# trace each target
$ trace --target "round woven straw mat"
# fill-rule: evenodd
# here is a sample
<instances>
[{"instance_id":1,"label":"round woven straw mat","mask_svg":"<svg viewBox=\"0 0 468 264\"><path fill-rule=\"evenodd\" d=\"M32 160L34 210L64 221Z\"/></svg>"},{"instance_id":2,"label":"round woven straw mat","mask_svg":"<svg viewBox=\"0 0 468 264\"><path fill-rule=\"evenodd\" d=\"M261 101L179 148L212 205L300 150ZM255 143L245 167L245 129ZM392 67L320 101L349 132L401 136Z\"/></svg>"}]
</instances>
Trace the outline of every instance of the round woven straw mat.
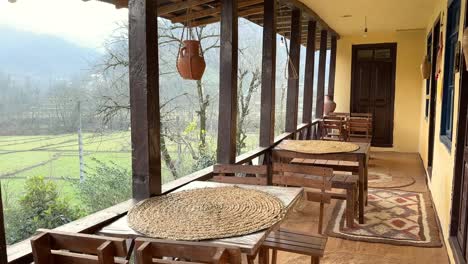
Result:
<instances>
[{"instance_id":1,"label":"round woven straw mat","mask_svg":"<svg viewBox=\"0 0 468 264\"><path fill-rule=\"evenodd\" d=\"M359 146L355 144L347 142L331 141L307 140L285 140L278 146L280 149L292 151L304 153L315 154L340 153L355 151L359 149Z\"/></svg>"},{"instance_id":2,"label":"round woven straw mat","mask_svg":"<svg viewBox=\"0 0 468 264\"><path fill-rule=\"evenodd\" d=\"M271 227L284 216L284 206L279 199L265 192L237 187L218 187L216 188L206 188L184 191L147 199L139 203L129 211L128 218L130 227L139 232L152 237L176 240L199 240L232 237L256 232Z\"/></svg>"}]
</instances>

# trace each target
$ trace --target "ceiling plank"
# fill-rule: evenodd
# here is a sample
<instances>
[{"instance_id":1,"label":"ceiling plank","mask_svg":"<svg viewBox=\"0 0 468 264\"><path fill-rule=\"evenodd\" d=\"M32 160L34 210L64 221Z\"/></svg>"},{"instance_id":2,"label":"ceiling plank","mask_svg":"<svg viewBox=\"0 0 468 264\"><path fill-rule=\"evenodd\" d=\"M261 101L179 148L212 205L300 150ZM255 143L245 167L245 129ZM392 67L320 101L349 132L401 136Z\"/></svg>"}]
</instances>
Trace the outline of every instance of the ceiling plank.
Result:
<instances>
[{"instance_id":1,"label":"ceiling plank","mask_svg":"<svg viewBox=\"0 0 468 264\"><path fill-rule=\"evenodd\" d=\"M178 16L170 19L174 23L180 23L184 22L188 20L192 20L209 16L218 15L218 17L221 10L221 6L216 6L218 7L203 10L197 12L193 12L189 14ZM261 3L263 3L263 0L244 0L244 1L238 3L238 8L243 8L255 5Z\"/></svg>"},{"instance_id":2,"label":"ceiling plank","mask_svg":"<svg viewBox=\"0 0 468 264\"><path fill-rule=\"evenodd\" d=\"M160 6L158 9L158 14L159 16L168 14L174 12L179 11L196 6L197 6L215 1L213 0L190 0L188 1L181 2Z\"/></svg>"},{"instance_id":3,"label":"ceiling plank","mask_svg":"<svg viewBox=\"0 0 468 264\"><path fill-rule=\"evenodd\" d=\"M298 0L280 0L281 3L288 5L293 6L302 10L305 15L314 20L319 24L320 24L321 28L327 30L330 34L335 35L339 40L340 36L340 35L325 22L318 14L306 5Z\"/></svg>"}]
</instances>

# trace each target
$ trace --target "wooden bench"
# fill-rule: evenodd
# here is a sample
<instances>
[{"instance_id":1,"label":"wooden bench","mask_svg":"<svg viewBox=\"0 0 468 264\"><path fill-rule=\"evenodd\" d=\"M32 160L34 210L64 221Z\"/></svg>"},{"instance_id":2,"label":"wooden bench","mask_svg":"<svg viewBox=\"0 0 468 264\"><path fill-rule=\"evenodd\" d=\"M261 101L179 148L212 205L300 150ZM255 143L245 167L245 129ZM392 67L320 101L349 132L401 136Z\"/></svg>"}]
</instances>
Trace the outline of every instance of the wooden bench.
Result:
<instances>
[{"instance_id":1,"label":"wooden bench","mask_svg":"<svg viewBox=\"0 0 468 264\"><path fill-rule=\"evenodd\" d=\"M272 258L272 264L275 264L277 261L277 250L287 251L293 253L311 256L311 264L317 264L320 262L320 258L323 257L327 241L327 238L322 236L317 235L313 236L301 232L288 230L281 227L279 230L271 232L264 242L263 246L270 249L273 249Z\"/></svg>"},{"instance_id":2,"label":"wooden bench","mask_svg":"<svg viewBox=\"0 0 468 264\"><path fill-rule=\"evenodd\" d=\"M329 160L309 159L304 159L296 158L291 160L292 165L293 164L325 167L333 169L334 173L330 180L332 188L345 190L345 194L337 193L332 193L331 198L333 199L346 200L346 223L348 227L353 228L354 226L354 221L356 214L358 191L358 177L355 173L359 172L358 162ZM335 173L337 172L351 172L348 174Z\"/></svg>"}]
</instances>

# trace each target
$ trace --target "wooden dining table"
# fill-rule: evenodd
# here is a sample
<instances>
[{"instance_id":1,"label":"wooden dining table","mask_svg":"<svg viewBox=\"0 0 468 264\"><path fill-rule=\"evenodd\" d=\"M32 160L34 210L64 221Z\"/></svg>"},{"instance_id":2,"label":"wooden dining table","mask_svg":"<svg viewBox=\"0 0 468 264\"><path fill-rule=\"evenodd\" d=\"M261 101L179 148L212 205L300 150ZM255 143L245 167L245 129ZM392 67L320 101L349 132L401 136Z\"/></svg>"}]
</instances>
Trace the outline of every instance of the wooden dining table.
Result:
<instances>
[{"instance_id":1,"label":"wooden dining table","mask_svg":"<svg viewBox=\"0 0 468 264\"><path fill-rule=\"evenodd\" d=\"M284 141L274 148L272 152L276 152L283 157L294 159L298 158L303 159L329 160L336 161L345 161L358 162L358 172L359 176L358 185L359 193L358 197L359 217L359 223L363 225L365 221L364 214L364 208L367 203L368 183L368 167L369 153L371 145L369 142L351 142L360 148L351 152L328 153L312 154L313 150L307 151L291 151L287 144L291 141ZM310 140L304 140L305 143Z\"/></svg>"},{"instance_id":2,"label":"wooden dining table","mask_svg":"<svg viewBox=\"0 0 468 264\"><path fill-rule=\"evenodd\" d=\"M285 208L286 215L288 214L303 194L303 188L297 187L260 186L252 185L230 184L205 181L195 181L178 189L174 192L184 191L201 188L210 188L232 186L237 186L242 188L258 190L265 192L274 196L281 200ZM203 243L212 243L218 245L234 246L240 248L241 252L252 258L258 253L263 242L271 231L278 227L279 223L267 229L256 232L250 234L233 237L209 240L204 240ZM98 235L118 237L128 239L133 239L139 237L149 237L136 231L129 227L127 215L125 215L104 227L97 232Z\"/></svg>"}]
</instances>

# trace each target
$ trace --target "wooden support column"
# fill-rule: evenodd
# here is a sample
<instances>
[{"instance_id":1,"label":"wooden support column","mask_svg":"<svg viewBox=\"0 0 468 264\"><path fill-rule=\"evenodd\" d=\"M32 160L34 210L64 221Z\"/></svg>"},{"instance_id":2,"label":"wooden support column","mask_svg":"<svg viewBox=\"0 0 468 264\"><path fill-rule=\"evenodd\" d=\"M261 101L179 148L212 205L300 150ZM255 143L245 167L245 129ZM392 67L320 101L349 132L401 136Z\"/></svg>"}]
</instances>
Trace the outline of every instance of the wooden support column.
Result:
<instances>
[{"instance_id":1,"label":"wooden support column","mask_svg":"<svg viewBox=\"0 0 468 264\"><path fill-rule=\"evenodd\" d=\"M332 101L334 97L335 85L336 64L337 46L337 40L336 36L333 35L331 38L331 42L330 61L329 80L328 87L328 95L331 97Z\"/></svg>"},{"instance_id":2,"label":"wooden support column","mask_svg":"<svg viewBox=\"0 0 468 264\"><path fill-rule=\"evenodd\" d=\"M259 141L261 147L267 147L271 146L274 140L275 105L275 92L276 70L276 0L264 0L264 14L263 37L262 77L261 94L260 138Z\"/></svg>"},{"instance_id":3,"label":"wooden support column","mask_svg":"<svg viewBox=\"0 0 468 264\"><path fill-rule=\"evenodd\" d=\"M155 11L157 7L156 1L150 0L132 0L129 4L129 63L130 85L131 124L132 154L133 190L133 197L137 199L143 199L161 193L161 167L160 144L160 120L159 97L159 76L158 53L157 19L155 15Z\"/></svg>"},{"instance_id":4,"label":"wooden support column","mask_svg":"<svg viewBox=\"0 0 468 264\"><path fill-rule=\"evenodd\" d=\"M318 73L317 90L316 115L317 119L323 117L323 113L325 89L326 59L327 47L327 31L322 29L321 34L320 44L319 67Z\"/></svg>"},{"instance_id":5,"label":"wooden support column","mask_svg":"<svg viewBox=\"0 0 468 264\"><path fill-rule=\"evenodd\" d=\"M301 13L300 9L294 8L291 13L291 36L289 48L288 78L288 85L286 106L286 110L285 121L286 126L285 128L286 132L293 132L297 129L298 109L299 78L300 47L301 43Z\"/></svg>"},{"instance_id":6,"label":"wooden support column","mask_svg":"<svg viewBox=\"0 0 468 264\"><path fill-rule=\"evenodd\" d=\"M7 263L7 251L6 238L5 229L4 214L2 198L1 185L0 188L0 263Z\"/></svg>"},{"instance_id":7,"label":"wooden support column","mask_svg":"<svg viewBox=\"0 0 468 264\"><path fill-rule=\"evenodd\" d=\"M220 59L220 79L219 102L218 134L217 147L217 163L231 164L235 163L236 151L237 113L237 82L238 60L238 28L237 1L227 0L221 0L221 14Z\"/></svg>"},{"instance_id":8,"label":"wooden support column","mask_svg":"<svg viewBox=\"0 0 468 264\"><path fill-rule=\"evenodd\" d=\"M302 123L312 123L313 96L314 74L315 59L316 43L316 21L308 21L308 33L307 40L306 59L305 71L304 84L303 109Z\"/></svg>"}]
</instances>

